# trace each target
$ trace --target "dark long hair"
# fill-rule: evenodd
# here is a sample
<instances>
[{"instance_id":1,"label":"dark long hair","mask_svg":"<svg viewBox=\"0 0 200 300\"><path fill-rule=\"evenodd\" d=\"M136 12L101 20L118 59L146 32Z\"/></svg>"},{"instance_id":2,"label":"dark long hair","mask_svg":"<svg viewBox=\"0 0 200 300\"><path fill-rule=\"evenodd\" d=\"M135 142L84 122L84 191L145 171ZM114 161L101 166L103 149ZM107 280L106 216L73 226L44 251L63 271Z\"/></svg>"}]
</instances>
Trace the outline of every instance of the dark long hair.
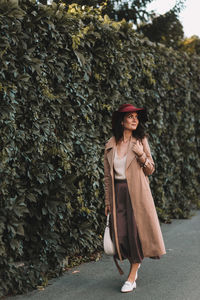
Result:
<instances>
[{"instance_id":1,"label":"dark long hair","mask_svg":"<svg viewBox=\"0 0 200 300\"><path fill-rule=\"evenodd\" d=\"M112 121L112 132L115 138L117 144L122 137L123 137L123 133L124 129L121 123L124 121L125 116L131 113L128 112L118 112L114 113ZM138 118L139 122L137 127L135 131L134 129L132 132L132 136L139 140L143 139L147 135L145 131L144 120L142 112L138 111Z\"/></svg>"}]
</instances>

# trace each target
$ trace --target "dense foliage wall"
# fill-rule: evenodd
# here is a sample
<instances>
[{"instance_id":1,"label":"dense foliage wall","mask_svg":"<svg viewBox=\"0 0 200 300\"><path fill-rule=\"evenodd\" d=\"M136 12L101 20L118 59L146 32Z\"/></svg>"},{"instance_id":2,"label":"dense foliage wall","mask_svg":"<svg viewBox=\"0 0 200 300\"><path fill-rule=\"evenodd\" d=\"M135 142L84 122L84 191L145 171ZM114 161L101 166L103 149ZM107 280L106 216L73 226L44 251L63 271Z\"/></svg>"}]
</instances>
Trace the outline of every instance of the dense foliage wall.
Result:
<instances>
[{"instance_id":1,"label":"dense foliage wall","mask_svg":"<svg viewBox=\"0 0 200 300\"><path fill-rule=\"evenodd\" d=\"M111 113L122 103L130 102L138 106L147 106L149 114L149 122L147 126L152 153L156 164L156 171L151 180L151 186L160 219L167 222L172 218L188 218L192 208L199 206L199 171L200 135L199 131L200 93L199 79L200 57L189 58L186 54L177 52L141 39L126 22L111 22L106 16L102 18L99 10L95 10L73 6L66 12L63 6L45 6L22 0L19 6L0 0L0 6L0 137L0 198L0 295L21 292L45 283L50 275L58 275L78 256L87 256L102 249L102 236L105 220L104 212L103 173L102 161L104 145L111 134Z\"/></svg>"}]
</instances>

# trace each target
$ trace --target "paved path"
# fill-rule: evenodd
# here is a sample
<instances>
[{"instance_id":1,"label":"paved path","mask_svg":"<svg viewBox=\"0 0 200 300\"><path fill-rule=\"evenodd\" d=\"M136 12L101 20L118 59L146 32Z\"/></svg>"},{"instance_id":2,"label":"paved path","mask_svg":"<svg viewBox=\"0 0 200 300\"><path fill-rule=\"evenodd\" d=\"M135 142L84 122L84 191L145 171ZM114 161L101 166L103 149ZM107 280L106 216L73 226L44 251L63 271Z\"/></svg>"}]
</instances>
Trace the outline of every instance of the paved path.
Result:
<instances>
[{"instance_id":1,"label":"paved path","mask_svg":"<svg viewBox=\"0 0 200 300\"><path fill-rule=\"evenodd\" d=\"M161 228L163 233L168 255L163 256L161 260L153 260L146 257L139 271L139 276L137 282L137 289L133 292L125 294L120 293L120 287L126 279L128 273L129 267L127 260L120 263L126 275L120 276L111 257L104 256L97 262L86 263L67 272L62 277L50 281L50 285L43 291L34 291L23 296L9 297L5 300L121 300L125 299L140 300L200 300L200 211L197 211L192 219L186 220L173 220L172 224L162 224ZM80 271L76 273L71 273L75 270Z\"/></svg>"}]
</instances>

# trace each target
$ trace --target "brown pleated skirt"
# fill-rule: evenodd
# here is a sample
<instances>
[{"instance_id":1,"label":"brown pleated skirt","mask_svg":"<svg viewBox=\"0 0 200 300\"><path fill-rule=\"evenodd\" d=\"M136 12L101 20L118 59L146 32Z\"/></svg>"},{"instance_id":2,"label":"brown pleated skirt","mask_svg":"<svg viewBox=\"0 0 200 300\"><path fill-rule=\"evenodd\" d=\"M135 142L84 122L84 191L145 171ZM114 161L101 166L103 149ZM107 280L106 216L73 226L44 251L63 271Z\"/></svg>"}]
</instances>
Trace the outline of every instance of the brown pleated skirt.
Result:
<instances>
[{"instance_id":1,"label":"brown pleated skirt","mask_svg":"<svg viewBox=\"0 0 200 300\"><path fill-rule=\"evenodd\" d=\"M121 180L115 179L115 194L116 208L117 230L120 252L123 260L128 259L132 263L141 263L144 258L143 251L142 253L142 248L138 231L137 226L134 215L134 211L132 206L131 199L129 194L128 187L126 179ZM113 221L111 217L111 225L113 240L115 236L114 231ZM160 256L150 256L150 258L155 259L160 259ZM117 252L114 256L115 259L119 259Z\"/></svg>"},{"instance_id":2,"label":"brown pleated skirt","mask_svg":"<svg viewBox=\"0 0 200 300\"><path fill-rule=\"evenodd\" d=\"M141 263L144 257L143 254L140 240L135 219L130 197L128 189L127 180L115 180L115 193L116 209L117 231L120 251L123 259L128 259L132 263ZM114 231L113 221L111 217L111 223L113 241L115 236ZM115 253L114 258L119 259L119 255Z\"/></svg>"}]
</instances>

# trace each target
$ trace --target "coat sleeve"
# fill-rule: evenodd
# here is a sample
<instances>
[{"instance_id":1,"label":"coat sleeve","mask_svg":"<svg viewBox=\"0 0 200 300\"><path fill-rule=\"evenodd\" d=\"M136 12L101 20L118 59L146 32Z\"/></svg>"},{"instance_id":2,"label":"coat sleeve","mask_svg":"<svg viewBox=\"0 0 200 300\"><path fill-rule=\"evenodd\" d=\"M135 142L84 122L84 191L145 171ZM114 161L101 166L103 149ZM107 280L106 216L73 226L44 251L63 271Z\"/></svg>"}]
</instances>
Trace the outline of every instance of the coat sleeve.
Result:
<instances>
[{"instance_id":1,"label":"coat sleeve","mask_svg":"<svg viewBox=\"0 0 200 300\"><path fill-rule=\"evenodd\" d=\"M153 174L153 173L155 170L155 165L153 159L151 155L151 153L147 138L146 137L142 139L143 149L143 154L139 157L137 158L139 162L143 168L144 174L147 176Z\"/></svg>"},{"instance_id":2,"label":"coat sleeve","mask_svg":"<svg viewBox=\"0 0 200 300\"><path fill-rule=\"evenodd\" d=\"M104 152L104 182L105 198L105 205L109 205L111 204L110 197L110 192L112 188L111 180L110 167L107 157L106 153L106 149Z\"/></svg>"}]
</instances>

